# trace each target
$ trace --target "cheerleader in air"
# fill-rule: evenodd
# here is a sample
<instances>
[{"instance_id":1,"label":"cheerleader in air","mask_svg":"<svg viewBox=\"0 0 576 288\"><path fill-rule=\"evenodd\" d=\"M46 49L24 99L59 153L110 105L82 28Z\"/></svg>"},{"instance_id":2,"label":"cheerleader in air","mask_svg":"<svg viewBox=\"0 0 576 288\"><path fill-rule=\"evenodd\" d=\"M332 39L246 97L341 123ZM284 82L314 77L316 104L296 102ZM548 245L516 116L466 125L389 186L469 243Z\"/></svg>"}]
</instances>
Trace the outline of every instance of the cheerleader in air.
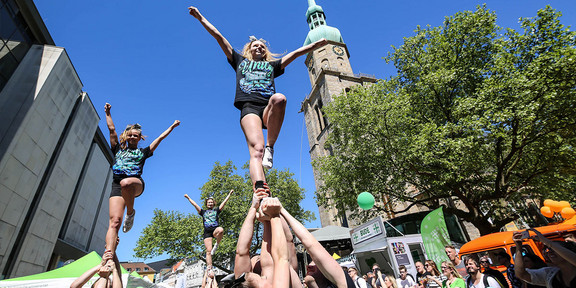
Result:
<instances>
[{"instance_id":1,"label":"cheerleader in air","mask_svg":"<svg viewBox=\"0 0 576 288\"><path fill-rule=\"evenodd\" d=\"M204 242L206 249L206 260L208 271L210 271L212 267L212 256L215 252L218 245L222 239L224 230L219 224L218 217L234 191L232 189L221 204L217 207L214 198L210 197L205 200L206 210L202 209L199 205L186 194L184 196L196 209L199 215L203 217L204 232L203 233ZM213 247L213 238L216 238L216 242Z\"/></svg>"},{"instance_id":2,"label":"cheerleader in air","mask_svg":"<svg viewBox=\"0 0 576 288\"><path fill-rule=\"evenodd\" d=\"M106 238L106 251L110 251L114 253L116 250L118 233L121 226L125 208L127 213L122 226L123 232L128 232L133 226L135 214L134 204L134 200L144 192L145 184L141 176L146 159L152 156L158 146L172 131L176 127L180 124L180 120L175 120L173 124L147 147L143 148L138 148L138 143L146 138L142 134L142 127L138 124L128 125L118 137L111 115L111 105L106 102L105 107L106 120L110 135L110 143L112 151L115 156L113 167L113 179L112 188L109 200L109 226Z\"/></svg>"},{"instance_id":3,"label":"cheerleader in air","mask_svg":"<svg viewBox=\"0 0 576 288\"><path fill-rule=\"evenodd\" d=\"M189 13L197 19L216 40L226 56L229 63L236 72L236 93L234 103L235 107L240 110L240 125L244 133L250 154L249 169L254 190L261 188L265 182L263 167L272 168L273 162L274 146L280 132L284 118L286 103L286 97L282 94L275 91L274 79L284 73L285 67L297 58L327 44L327 40L323 39L295 50L280 58L275 57L280 56L269 51L265 40L250 36L249 42L245 44L241 53L236 52L227 40L199 11L196 7L189 7ZM263 134L263 129L268 129L266 143Z\"/></svg>"}]
</instances>

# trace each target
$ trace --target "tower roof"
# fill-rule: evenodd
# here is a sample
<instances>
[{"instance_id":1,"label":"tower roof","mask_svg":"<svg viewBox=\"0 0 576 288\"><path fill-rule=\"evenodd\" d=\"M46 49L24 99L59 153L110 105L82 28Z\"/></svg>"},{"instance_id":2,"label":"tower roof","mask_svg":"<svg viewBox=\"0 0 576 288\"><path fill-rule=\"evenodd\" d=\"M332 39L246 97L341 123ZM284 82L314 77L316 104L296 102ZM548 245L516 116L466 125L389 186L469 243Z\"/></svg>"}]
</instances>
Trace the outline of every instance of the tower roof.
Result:
<instances>
[{"instance_id":1,"label":"tower roof","mask_svg":"<svg viewBox=\"0 0 576 288\"><path fill-rule=\"evenodd\" d=\"M310 30L308 34L304 43L304 46L317 41L323 38L333 41L337 42L344 43L340 32L337 28L326 25L325 16L324 12L321 6L317 5L314 0L308 0L308 4L309 6L306 12L306 16L309 26Z\"/></svg>"},{"instance_id":2,"label":"tower roof","mask_svg":"<svg viewBox=\"0 0 576 288\"><path fill-rule=\"evenodd\" d=\"M308 8L306 13L306 17L308 20L308 22L310 22L309 18L311 14L316 13L320 13L324 14L324 12L321 6L317 5L314 0L308 0L308 2L309 8Z\"/></svg>"}]
</instances>

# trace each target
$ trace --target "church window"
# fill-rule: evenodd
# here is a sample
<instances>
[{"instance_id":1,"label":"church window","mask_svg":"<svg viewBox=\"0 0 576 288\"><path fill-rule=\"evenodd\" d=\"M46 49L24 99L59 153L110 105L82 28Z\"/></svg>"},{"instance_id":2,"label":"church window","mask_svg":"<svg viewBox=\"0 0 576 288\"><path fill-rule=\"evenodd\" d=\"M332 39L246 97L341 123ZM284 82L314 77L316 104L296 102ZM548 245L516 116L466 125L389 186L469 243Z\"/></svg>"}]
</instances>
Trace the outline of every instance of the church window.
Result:
<instances>
[{"instance_id":1,"label":"church window","mask_svg":"<svg viewBox=\"0 0 576 288\"><path fill-rule=\"evenodd\" d=\"M337 57L337 61L338 61L340 67L343 68L345 66L344 63L344 59L341 57Z\"/></svg>"},{"instance_id":2,"label":"church window","mask_svg":"<svg viewBox=\"0 0 576 288\"><path fill-rule=\"evenodd\" d=\"M330 66L329 67L329 63L328 59L323 59L321 62L321 67L324 68L329 68Z\"/></svg>"},{"instance_id":3,"label":"church window","mask_svg":"<svg viewBox=\"0 0 576 288\"><path fill-rule=\"evenodd\" d=\"M317 118L319 125L320 131L324 130L326 128L327 122L325 117L322 111L323 105L322 101L319 97L316 105L315 106L315 110Z\"/></svg>"}]
</instances>

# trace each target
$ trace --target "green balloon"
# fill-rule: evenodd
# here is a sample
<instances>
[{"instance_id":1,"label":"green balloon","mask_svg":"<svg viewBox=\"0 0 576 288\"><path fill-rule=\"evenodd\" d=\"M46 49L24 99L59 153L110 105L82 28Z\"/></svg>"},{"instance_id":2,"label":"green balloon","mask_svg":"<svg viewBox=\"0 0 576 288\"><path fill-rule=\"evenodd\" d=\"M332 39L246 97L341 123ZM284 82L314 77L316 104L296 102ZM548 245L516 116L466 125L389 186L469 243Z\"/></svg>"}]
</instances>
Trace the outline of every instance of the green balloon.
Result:
<instances>
[{"instance_id":1,"label":"green balloon","mask_svg":"<svg viewBox=\"0 0 576 288\"><path fill-rule=\"evenodd\" d=\"M363 192L358 195L357 200L358 205L364 210L368 210L372 208L374 206L375 200L374 196L371 193L367 192Z\"/></svg>"}]
</instances>

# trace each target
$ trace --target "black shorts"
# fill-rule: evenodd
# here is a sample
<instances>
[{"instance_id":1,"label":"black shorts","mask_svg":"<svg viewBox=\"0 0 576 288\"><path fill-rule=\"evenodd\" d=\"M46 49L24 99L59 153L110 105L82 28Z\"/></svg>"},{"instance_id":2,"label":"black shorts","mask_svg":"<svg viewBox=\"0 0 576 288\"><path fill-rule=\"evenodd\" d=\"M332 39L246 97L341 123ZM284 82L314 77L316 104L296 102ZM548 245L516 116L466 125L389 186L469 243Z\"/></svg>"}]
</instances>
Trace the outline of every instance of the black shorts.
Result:
<instances>
[{"instance_id":1,"label":"black shorts","mask_svg":"<svg viewBox=\"0 0 576 288\"><path fill-rule=\"evenodd\" d=\"M205 239L214 237L213 234L213 233L217 227L209 227L211 228L204 227L204 229L203 238Z\"/></svg>"},{"instance_id":2,"label":"black shorts","mask_svg":"<svg viewBox=\"0 0 576 288\"><path fill-rule=\"evenodd\" d=\"M125 178L130 178L128 177L115 177L112 183L112 187L110 195L110 197L118 196L122 197L120 181ZM142 192L139 194L135 196L135 198L139 197L143 192L145 187L145 183L143 179L140 177L135 177L133 178L138 178L142 183Z\"/></svg>"},{"instance_id":3,"label":"black shorts","mask_svg":"<svg viewBox=\"0 0 576 288\"><path fill-rule=\"evenodd\" d=\"M249 114L255 114L261 119L263 123L263 113L268 104L264 104L252 102L243 102L241 105L241 114L240 121L244 117ZM266 130L266 125L265 127L262 123L262 127Z\"/></svg>"}]
</instances>

